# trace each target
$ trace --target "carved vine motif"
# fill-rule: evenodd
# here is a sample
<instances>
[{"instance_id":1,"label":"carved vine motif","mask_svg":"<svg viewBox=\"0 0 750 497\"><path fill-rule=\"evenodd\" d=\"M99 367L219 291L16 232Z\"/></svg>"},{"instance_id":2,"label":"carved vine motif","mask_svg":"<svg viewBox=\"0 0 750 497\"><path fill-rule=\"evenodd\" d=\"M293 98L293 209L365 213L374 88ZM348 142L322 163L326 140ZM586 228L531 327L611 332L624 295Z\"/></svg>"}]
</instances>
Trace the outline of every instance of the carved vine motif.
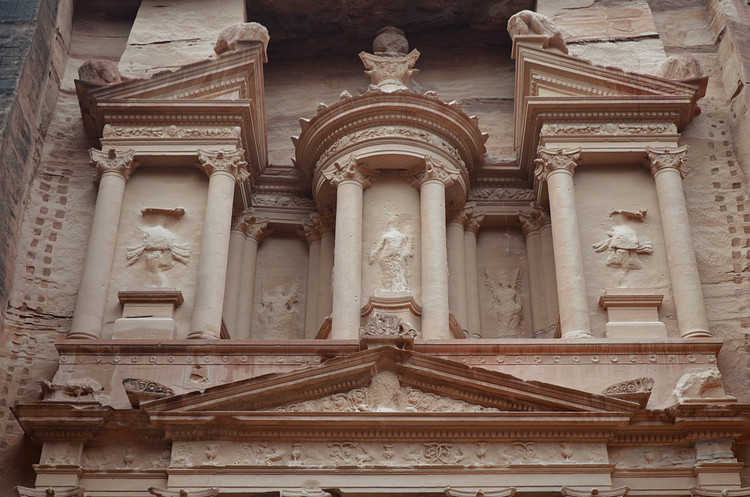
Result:
<instances>
[{"instance_id":1,"label":"carved vine motif","mask_svg":"<svg viewBox=\"0 0 750 497\"><path fill-rule=\"evenodd\" d=\"M677 126L673 123L666 123L635 122L631 123L547 123L542 126L541 135L611 135L615 136L624 135L677 134Z\"/></svg>"},{"instance_id":2,"label":"carved vine motif","mask_svg":"<svg viewBox=\"0 0 750 497\"><path fill-rule=\"evenodd\" d=\"M297 280L292 287L288 289L281 285L276 286L270 290L263 288L259 301L260 309L258 316L259 321L269 326L276 336L284 336L290 338L299 336L300 320L300 315L297 305L302 298L303 292L303 287L301 281Z\"/></svg>"},{"instance_id":3,"label":"carved vine motif","mask_svg":"<svg viewBox=\"0 0 750 497\"><path fill-rule=\"evenodd\" d=\"M452 443L438 442L429 442L424 444L422 449L415 449L408 454L405 459L416 464L425 464L429 465L440 464L447 464L451 465L459 463L466 458L460 448L456 447Z\"/></svg>"},{"instance_id":4,"label":"carved vine motif","mask_svg":"<svg viewBox=\"0 0 750 497\"><path fill-rule=\"evenodd\" d=\"M501 277L498 279L491 278L486 268L483 272L484 282L490 297L489 309L494 313L499 325L506 330L511 331L517 331L523 319L522 309L522 305L519 294L521 282L520 270L516 270L513 276L509 276L505 273L501 273Z\"/></svg>"},{"instance_id":5,"label":"carved vine motif","mask_svg":"<svg viewBox=\"0 0 750 497\"><path fill-rule=\"evenodd\" d=\"M294 207L315 208L315 203L311 198L281 195L258 194L251 194L251 201L252 205L257 206L282 207Z\"/></svg>"},{"instance_id":6,"label":"carved vine motif","mask_svg":"<svg viewBox=\"0 0 750 497\"><path fill-rule=\"evenodd\" d=\"M360 336L367 337L404 337L417 338L419 334L412 324L405 321L396 315L388 314L374 313L366 326L360 329Z\"/></svg>"},{"instance_id":7,"label":"carved vine motif","mask_svg":"<svg viewBox=\"0 0 750 497\"><path fill-rule=\"evenodd\" d=\"M329 454L329 458L334 462L335 466L355 466L362 467L373 461L374 457L369 454L360 444L353 442L332 442L328 444Z\"/></svg>"},{"instance_id":8,"label":"carved vine motif","mask_svg":"<svg viewBox=\"0 0 750 497\"><path fill-rule=\"evenodd\" d=\"M470 199L481 200L515 200L532 201L534 198L534 194L532 190L528 190L516 188L478 188L470 190Z\"/></svg>"},{"instance_id":9,"label":"carved vine motif","mask_svg":"<svg viewBox=\"0 0 750 497\"><path fill-rule=\"evenodd\" d=\"M654 252L652 242L648 240L641 240L635 230L631 225L630 221L643 222L647 213L645 209L637 211L620 210L610 211L609 218L616 217L616 223L607 234L607 239L592 246L597 253L608 251L606 262L607 267L621 268L620 284L630 270L637 270L643 267L637 255L650 255Z\"/></svg>"},{"instance_id":10,"label":"carved vine motif","mask_svg":"<svg viewBox=\"0 0 750 497\"><path fill-rule=\"evenodd\" d=\"M165 273L174 267L178 262L186 266L190 261L191 248L189 244L177 242L176 237L172 231L168 228L175 224L184 213L184 209L146 209L142 210L143 220L137 227L143 234L142 240L136 245L127 248L126 257L127 265L131 266L142 260L144 270L148 273L147 286L169 287L168 279Z\"/></svg>"},{"instance_id":11,"label":"carved vine motif","mask_svg":"<svg viewBox=\"0 0 750 497\"><path fill-rule=\"evenodd\" d=\"M239 127L195 128L188 128L178 127L174 125L166 126L142 127L113 126L108 124L104 126L103 137L132 137L161 138L165 137L176 138L236 138L240 136L241 131Z\"/></svg>"},{"instance_id":12,"label":"carved vine motif","mask_svg":"<svg viewBox=\"0 0 750 497\"><path fill-rule=\"evenodd\" d=\"M276 411L287 412L356 412L389 411L426 412L500 412L495 408L481 406L423 391L415 388L401 386L397 376L393 373L387 371L378 374L373 378L369 386L352 390L348 392L335 394L319 399L306 401L277 408Z\"/></svg>"},{"instance_id":13,"label":"carved vine motif","mask_svg":"<svg viewBox=\"0 0 750 497\"><path fill-rule=\"evenodd\" d=\"M642 377L631 380L625 382L621 382L610 386L602 392L603 395L614 396L626 394L645 393L649 393L652 391L654 384L654 378Z\"/></svg>"},{"instance_id":14,"label":"carved vine motif","mask_svg":"<svg viewBox=\"0 0 750 497\"><path fill-rule=\"evenodd\" d=\"M370 253L368 261L371 266L377 262L380 272L381 289L386 292L405 292L409 290L410 273L409 275L410 261L413 256L413 244L412 237L401 232L392 222L388 228L381 236L375 249Z\"/></svg>"}]
</instances>

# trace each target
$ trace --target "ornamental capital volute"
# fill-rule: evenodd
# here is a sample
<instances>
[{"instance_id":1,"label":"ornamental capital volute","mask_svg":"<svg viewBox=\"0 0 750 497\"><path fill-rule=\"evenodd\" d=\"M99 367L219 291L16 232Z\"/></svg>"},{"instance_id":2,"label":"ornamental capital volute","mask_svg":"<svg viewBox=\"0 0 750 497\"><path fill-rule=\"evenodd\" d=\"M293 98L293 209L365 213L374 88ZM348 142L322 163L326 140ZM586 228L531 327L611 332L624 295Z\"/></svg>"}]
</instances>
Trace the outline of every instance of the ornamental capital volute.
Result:
<instances>
[{"instance_id":1,"label":"ornamental capital volute","mask_svg":"<svg viewBox=\"0 0 750 497\"><path fill-rule=\"evenodd\" d=\"M356 158L350 157L348 161L343 165L339 162L335 162L327 167L322 172L323 176L334 186L336 187L345 182L355 182L360 184L363 189L369 188L379 175L378 171L371 170L366 163L357 163Z\"/></svg>"},{"instance_id":2,"label":"ornamental capital volute","mask_svg":"<svg viewBox=\"0 0 750 497\"><path fill-rule=\"evenodd\" d=\"M240 149L229 151L211 151L197 150L199 160L198 167L210 178L212 174L220 172L229 174L234 177L236 183L240 183L246 180L250 175L247 169L247 164L244 159L244 150Z\"/></svg>"},{"instance_id":3,"label":"ornamental capital volute","mask_svg":"<svg viewBox=\"0 0 750 497\"><path fill-rule=\"evenodd\" d=\"M321 235L317 228L316 223L311 219L305 219L300 222L300 227L303 234L308 244L309 245L315 242L320 240Z\"/></svg>"},{"instance_id":4,"label":"ornamental capital volute","mask_svg":"<svg viewBox=\"0 0 750 497\"><path fill-rule=\"evenodd\" d=\"M477 213L473 211L466 217L465 227L465 231L472 232L475 236L479 232L482 222L484 221L485 215L484 213Z\"/></svg>"},{"instance_id":5,"label":"ornamental capital volute","mask_svg":"<svg viewBox=\"0 0 750 497\"><path fill-rule=\"evenodd\" d=\"M272 229L268 228L269 219L258 219L252 209L248 209L233 218L232 225L233 230L241 231L246 238L253 238L259 245L264 238L272 232Z\"/></svg>"},{"instance_id":6,"label":"ornamental capital volute","mask_svg":"<svg viewBox=\"0 0 750 497\"><path fill-rule=\"evenodd\" d=\"M537 232L550 222L549 216L539 205L532 203L530 207L531 208L519 210L518 215L524 236L527 236L532 233Z\"/></svg>"},{"instance_id":7,"label":"ornamental capital volute","mask_svg":"<svg viewBox=\"0 0 750 497\"><path fill-rule=\"evenodd\" d=\"M666 169L675 169L683 178L688 174L689 170L683 165L687 159L687 153L688 147L687 145L677 148L667 148L659 149L650 147L646 147L647 158L646 163L650 170L652 175L656 175L659 172Z\"/></svg>"},{"instance_id":8,"label":"ornamental capital volute","mask_svg":"<svg viewBox=\"0 0 750 497\"><path fill-rule=\"evenodd\" d=\"M570 150L558 149L548 149L540 146L537 151L537 158L535 159L536 167L534 174L538 180L546 180L549 175L553 172L562 170L570 172L572 175L580 159L580 148Z\"/></svg>"},{"instance_id":9,"label":"ornamental capital volute","mask_svg":"<svg viewBox=\"0 0 750 497\"><path fill-rule=\"evenodd\" d=\"M468 220L473 214L476 208L476 203L472 202L470 202L463 205L463 207L456 209L449 209L448 214L448 223L455 223L465 227Z\"/></svg>"},{"instance_id":10,"label":"ornamental capital volute","mask_svg":"<svg viewBox=\"0 0 750 497\"><path fill-rule=\"evenodd\" d=\"M90 147L89 152L91 160L91 164L96 170L94 176L95 181L98 183L103 175L111 172L120 174L127 182L139 164L134 160L135 150L118 151L111 147L108 151L101 151Z\"/></svg>"},{"instance_id":11,"label":"ornamental capital volute","mask_svg":"<svg viewBox=\"0 0 750 497\"><path fill-rule=\"evenodd\" d=\"M424 168L415 173L411 173L412 177L411 184L416 188L420 188L424 184L431 181L441 182L446 187L451 185L459 179L459 173L440 163L435 162L430 156L424 156Z\"/></svg>"}]
</instances>

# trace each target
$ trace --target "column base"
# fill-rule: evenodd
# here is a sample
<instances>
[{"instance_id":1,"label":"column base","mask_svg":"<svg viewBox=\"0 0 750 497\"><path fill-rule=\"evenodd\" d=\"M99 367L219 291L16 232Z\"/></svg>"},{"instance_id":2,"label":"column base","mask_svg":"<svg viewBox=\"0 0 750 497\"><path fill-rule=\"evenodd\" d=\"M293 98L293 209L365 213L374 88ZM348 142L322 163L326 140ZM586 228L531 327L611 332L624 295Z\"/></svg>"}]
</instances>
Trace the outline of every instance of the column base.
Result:
<instances>
[{"instance_id":1,"label":"column base","mask_svg":"<svg viewBox=\"0 0 750 497\"><path fill-rule=\"evenodd\" d=\"M561 337L563 339L581 339L594 338L592 334L588 331L582 330L574 330L572 331L563 333Z\"/></svg>"},{"instance_id":2,"label":"column base","mask_svg":"<svg viewBox=\"0 0 750 497\"><path fill-rule=\"evenodd\" d=\"M200 330L196 330L187 335L187 339L199 339L218 340L219 338L215 333L207 331Z\"/></svg>"},{"instance_id":3,"label":"column base","mask_svg":"<svg viewBox=\"0 0 750 497\"><path fill-rule=\"evenodd\" d=\"M71 331L66 335L66 339L96 339L101 338L97 335L85 332Z\"/></svg>"},{"instance_id":4,"label":"column base","mask_svg":"<svg viewBox=\"0 0 750 497\"><path fill-rule=\"evenodd\" d=\"M681 338L712 338L713 336L711 332L707 330L699 329L691 330L687 332L680 335Z\"/></svg>"}]
</instances>

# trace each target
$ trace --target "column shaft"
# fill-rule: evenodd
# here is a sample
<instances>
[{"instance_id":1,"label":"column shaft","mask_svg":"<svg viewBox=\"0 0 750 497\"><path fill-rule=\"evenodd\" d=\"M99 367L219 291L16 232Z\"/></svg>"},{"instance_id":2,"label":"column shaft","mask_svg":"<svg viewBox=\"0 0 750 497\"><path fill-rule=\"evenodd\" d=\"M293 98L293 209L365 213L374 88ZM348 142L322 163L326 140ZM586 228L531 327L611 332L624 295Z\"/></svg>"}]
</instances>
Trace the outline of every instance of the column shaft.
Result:
<instances>
[{"instance_id":1,"label":"column shaft","mask_svg":"<svg viewBox=\"0 0 750 497\"><path fill-rule=\"evenodd\" d=\"M448 293L448 271L446 241L445 202L445 185L441 180L429 179L422 182L420 190L421 238L422 276L422 337L426 339L450 339L448 309L449 304Z\"/></svg>"},{"instance_id":2,"label":"column shaft","mask_svg":"<svg viewBox=\"0 0 750 497\"><path fill-rule=\"evenodd\" d=\"M337 186L337 204L333 282L333 302L331 339L350 339L357 338L360 324L361 264L363 189L362 185L356 180L343 180Z\"/></svg>"},{"instance_id":3,"label":"column shaft","mask_svg":"<svg viewBox=\"0 0 750 497\"><path fill-rule=\"evenodd\" d=\"M706 316L705 306L690 229L686 203L682 186L682 177L680 168L686 157L687 148L670 151L666 150L662 153L649 151L652 172L654 176L661 219L667 254L667 260L675 303L680 336L684 338L711 336Z\"/></svg>"},{"instance_id":4,"label":"column shaft","mask_svg":"<svg viewBox=\"0 0 750 497\"><path fill-rule=\"evenodd\" d=\"M541 228L541 246L544 270L544 282L546 298L546 305L547 315L545 321L545 326L548 331L552 330L557 324L559 316L559 309L554 252L551 224L547 223Z\"/></svg>"},{"instance_id":5,"label":"column shaft","mask_svg":"<svg viewBox=\"0 0 750 497\"><path fill-rule=\"evenodd\" d=\"M543 258L541 242L541 232L537 229L526 232L526 248L530 290L531 304L532 330L534 337L547 331L547 319L548 315L547 310Z\"/></svg>"},{"instance_id":6,"label":"column shaft","mask_svg":"<svg viewBox=\"0 0 750 497\"><path fill-rule=\"evenodd\" d=\"M232 228L230 234L228 264L228 270L225 287L225 294L223 310L223 316L225 324L232 338L236 338L237 332L238 307L240 295L241 275L243 252L243 248L245 240L245 236L239 228Z\"/></svg>"},{"instance_id":7,"label":"column shaft","mask_svg":"<svg viewBox=\"0 0 750 497\"><path fill-rule=\"evenodd\" d=\"M244 241L243 252L243 257L241 269L241 279L239 303L240 309L238 313L237 329L236 338L233 334L233 338L244 339L256 338L252 336L252 321L254 309L254 300L255 278L257 263L257 254L259 243L257 239L251 236L247 236Z\"/></svg>"},{"instance_id":8,"label":"column shaft","mask_svg":"<svg viewBox=\"0 0 750 497\"><path fill-rule=\"evenodd\" d=\"M454 220L448 224L447 230L448 252L449 290L449 298L450 310L454 315L459 324L464 328L468 327L466 276L465 244L464 239L464 228L463 223L459 220Z\"/></svg>"},{"instance_id":9,"label":"column shaft","mask_svg":"<svg viewBox=\"0 0 750 497\"><path fill-rule=\"evenodd\" d=\"M112 171L103 173L100 181L85 261L70 332L67 338L100 338L104 312L115 249L126 181L126 177L119 172Z\"/></svg>"},{"instance_id":10,"label":"column shaft","mask_svg":"<svg viewBox=\"0 0 750 497\"><path fill-rule=\"evenodd\" d=\"M308 261L307 288L305 322L305 338L315 338L321 323L318 319L318 309L319 283L321 252L321 242L319 238L309 242Z\"/></svg>"},{"instance_id":11,"label":"column shaft","mask_svg":"<svg viewBox=\"0 0 750 497\"><path fill-rule=\"evenodd\" d=\"M320 253L319 287L318 296L318 316L317 321L319 327L326 317L330 316L332 311L332 278L334 263L334 233L330 231L321 232Z\"/></svg>"},{"instance_id":12,"label":"column shaft","mask_svg":"<svg viewBox=\"0 0 750 497\"><path fill-rule=\"evenodd\" d=\"M467 294L468 331L481 336L481 314L479 298L479 284L478 267L477 244L477 236L484 214L472 215L467 218L466 227L464 234L465 260L465 267Z\"/></svg>"}]
</instances>

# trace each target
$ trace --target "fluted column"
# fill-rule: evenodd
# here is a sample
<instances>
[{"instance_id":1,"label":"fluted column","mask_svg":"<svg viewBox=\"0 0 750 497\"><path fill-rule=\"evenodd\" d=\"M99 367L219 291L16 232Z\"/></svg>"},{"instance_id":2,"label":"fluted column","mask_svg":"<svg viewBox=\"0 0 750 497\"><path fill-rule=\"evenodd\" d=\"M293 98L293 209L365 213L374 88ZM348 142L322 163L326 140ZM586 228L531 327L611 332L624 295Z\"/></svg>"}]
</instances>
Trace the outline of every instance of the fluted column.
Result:
<instances>
[{"instance_id":1,"label":"fluted column","mask_svg":"<svg viewBox=\"0 0 750 497\"><path fill-rule=\"evenodd\" d=\"M464 228L467 216L473 211L474 205L466 205L465 207L450 213L447 228L449 287L449 309L454 315L459 324L465 329L468 325L467 294L466 285L466 270Z\"/></svg>"},{"instance_id":2,"label":"fluted column","mask_svg":"<svg viewBox=\"0 0 750 497\"><path fill-rule=\"evenodd\" d=\"M678 148L658 150L647 148L648 159L651 172L654 177L667 255L667 260L675 303L680 336L686 338L711 337L706 316L705 306L690 229L686 203L681 181L687 173L683 168L687 153L687 146Z\"/></svg>"},{"instance_id":3,"label":"fluted column","mask_svg":"<svg viewBox=\"0 0 750 497\"><path fill-rule=\"evenodd\" d=\"M559 316L559 308L554 253L554 248L551 225L549 217L546 213L543 216L543 224L540 233L541 239L544 273L547 316L545 325L548 332L554 335L555 330Z\"/></svg>"},{"instance_id":4,"label":"fluted column","mask_svg":"<svg viewBox=\"0 0 750 497\"><path fill-rule=\"evenodd\" d=\"M479 294L478 260L477 251L477 236L484 218L484 214L479 214L471 213L466 219L464 235L465 259L465 267L467 294L467 302L468 330L476 334L481 334L481 320Z\"/></svg>"},{"instance_id":5,"label":"fluted column","mask_svg":"<svg viewBox=\"0 0 750 497\"><path fill-rule=\"evenodd\" d=\"M446 339L451 338L449 326L448 267L445 198L445 189L458 179L458 173L440 164L434 163L431 158L425 157L425 167L415 175L412 184L420 189L422 288L422 337L426 339Z\"/></svg>"},{"instance_id":6,"label":"fluted column","mask_svg":"<svg viewBox=\"0 0 750 497\"><path fill-rule=\"evenodd\" d=\"M254 308L254 295L258 248L264 238L273 231L268 227L269 219L260 219L250 216L243 221L242 228L245 237L242 264L242 279L240 287L239 308L237 326L237 338L242 339L259 338L252 335L252 320Z\"/></svg>"},{"instance_id":7,"label":"fluted column","mask_svg":"<svg viewBox=\"0 0 750 497\"><path fill-rule=\"evenodd\" d=\"M533 335L537 336L547 331L548 322L547 303L546 299L544 265L542 249L541 231L543 224L543 214L539 207L533 206L531 209L520 211L519 216L523 233L525 237L531 302L531 311Z\"/></svg>"},{"instance_id":8,"label":"fluted column","mask_svg":"<svg viewBox=\"0 0 750 497\"><path fill-rule=\"evenodd\" d=\"M575 196L573 176L574 170L580 157L580 149L571 151L555 150L540 148L538 152L536 176L547 182L548 188L558 291L559 308L562 332L562 338L584 338L591 337L591 330L587 305L582 256Z\"/></svg>"},{"instance_id":9,"label":"fluted column","mask_svg":"<svg viewBox=\"0 0 750 497\"><path fill-rule=\"evenodd\" d=\"M305 323L305 330L304 334L305 338L315 338L317 334L320 323L318 320L318 303L321 247L321 239L320 234L312 220L306 220L302 222L302 227L308 246L308 261L307 284L306 300Z\"/></svg>"},{"instance_id":10,"label":"fluted column","mask_svg":"<svg viewBox=\"0 0 750 497\"><path fill-rule=\"evenodd\" d=\"M363 201L363 190L371 185L379 173L369 170L365 164L359 164L352 158L345 166L335 163L322 172L326 179L336 187L336 216L333 287L332 325L330 339L350 339L357 338L360 325L362 219Z\"/></svg>"},{"instance_id":11,"label":"fluted column","mask_svg":"<svg viewBox=\"0 0 750 497\"><path fill-rule=\"evenodd\" d=\"M203 227L196 296L192 319L191 332L187 338L202 339L219 339L221 327L225 284L228 260L229 234L231 229L232 209L235 184L247 179L246 163L243 159L244 150L238 149L230 152L216 152L198 151L199 162L198 167L206 173L209 178L207 201Z\"/></svg>"},{"instance_id":12,"label":"fluted column","mask_svg":"<svg viewBox=\"0 0 750 497\"><path fill-rule=\"evenodd\" d=\"M248 210L235 216L232 221L230 235L228 261L228 269L225 287L225 295L223 309L223 316L224 322L231 336L236 339L237 331L238 307L240 294L242 259L243 257L245 237L241 226L246 215L252 215L252 211Z\"/></svg>"},{"instance_id":13,"label":"fluted column","mask_svg":"<svg viewBox=\"0 0 750 497\"><path fill-rule=\"evenodd\" d=\"M335 216L333 212L326 210L324 212L312 216L313 221L319 232L321 237L320 248L320 260L317 322L319 326L332 313L332 282L334 262L334 236Z\"/></svg>"},{"instance_id":14,"label":"fluted column","mask_svg":"<svg viewBox=\"0 0 750 497\"><path fill-rule=\"evenodd\" d=\"M113 149L104 152L90 148L91 165L96 168L95 177L99 184L89 241L70 332L67 337L72 339L89 338L99 338L101 334L102 324L120 219L125 186L138 164L134 160L135 151L118 152Z\"/></svg>"}]
</instances>

